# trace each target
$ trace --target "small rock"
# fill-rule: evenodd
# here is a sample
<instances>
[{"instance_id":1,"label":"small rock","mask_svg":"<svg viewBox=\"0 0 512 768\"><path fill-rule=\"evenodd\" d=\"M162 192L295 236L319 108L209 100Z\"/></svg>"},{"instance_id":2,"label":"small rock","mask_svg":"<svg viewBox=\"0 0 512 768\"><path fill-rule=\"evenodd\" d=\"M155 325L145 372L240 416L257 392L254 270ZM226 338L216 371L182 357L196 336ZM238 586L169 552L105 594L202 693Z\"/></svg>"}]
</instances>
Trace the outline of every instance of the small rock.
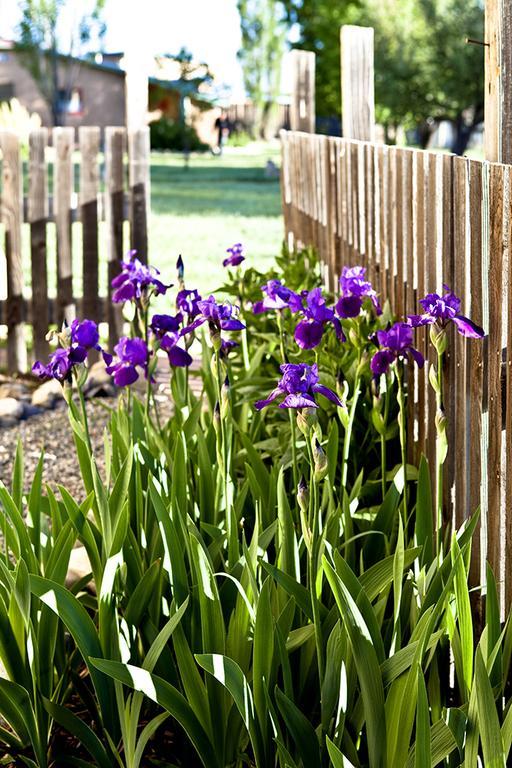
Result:
<instances>
[{"instance_id":1,"label":"small rock","mask_svg":"<svg viewBox=\"0 0 512 768\"><path fill-rule=\"evenodd\" d=\"M32 403L23 402L23 413L22 417L24 420L36 415L42 413L43 409L40 407L30 404Z\"/></svg>"},{"instance_id":2,"label":"small rock","mask_svg":"<svg viewBox=\"0 0 512 768\"><path fill-rule=\"evenodd\" d=\"M84 389L85 396L89 398L94 397L113 397L116 393L116 389L112 382L112 378L106 371L106 367L103 361L98 361L91 366Z\"/></svg>"},{"instance_id":3,"label":"small rock","mask_svg":"<svg viewBox=\"0 0 512 768\"><path fill-rule=\"evenodd\" d=\"M85 547L80 546L73 549L71 553L66 580L66 585L68 588L91 572L91 564ZM90 581L88 586L91 591L95 593L95 587L94 582Z\"/></svg>"},{"instance_id":4,"label":"small rock","mask_svg":"<svg viewBox=\"0 0 512 768\"><path fill-rule=\"evenodd\" d=\"M56 379L50 379L39 386L34 392L32 396L32 405L44 409L50 409L63 397L61 384Z\"/></svg>"},{"instance_id":5,"label":"small rock","mask_svg":"<svg viewBox=\"0 0 512 768\"><path fill-rule=\"evenodd\" d=\"M4 427L13 426L23 415L23 404L13 397L5 397L0 400L0 425Z\"/></svg>"},{"instance_id":6,"label":"small rock","mask_svg":"<svg viewBox=\"0 0 512 768\"><path fill-rule=\"evenodd\" d=\"M0 383L0 399L9 398L13 398L20 400L29 401L31 397L31 393L28 387L24 384L15 381Z\"/></svg>"}]
</instances>

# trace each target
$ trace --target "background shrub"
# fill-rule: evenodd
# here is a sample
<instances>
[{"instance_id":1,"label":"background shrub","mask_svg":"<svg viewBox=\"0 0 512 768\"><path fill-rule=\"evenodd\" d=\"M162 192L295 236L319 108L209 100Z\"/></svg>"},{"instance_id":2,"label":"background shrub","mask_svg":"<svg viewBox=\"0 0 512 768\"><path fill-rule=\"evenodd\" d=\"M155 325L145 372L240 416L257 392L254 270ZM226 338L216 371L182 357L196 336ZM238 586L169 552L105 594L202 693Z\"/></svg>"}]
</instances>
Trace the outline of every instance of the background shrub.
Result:
<instances>
[{"instance_id":1,"label":"background shrub","mask_svg":"<svg viewBox=\"0 0 512 768\"><path fill-rule=\"evenodd\" d=\"M166 150L196 152L203 152L208 150L209 146L200 140L194 128L183 123L170 120L166 118L163 118L150 124L150 134L151 148L158 150Z\"/></svg>"}]
</instances>

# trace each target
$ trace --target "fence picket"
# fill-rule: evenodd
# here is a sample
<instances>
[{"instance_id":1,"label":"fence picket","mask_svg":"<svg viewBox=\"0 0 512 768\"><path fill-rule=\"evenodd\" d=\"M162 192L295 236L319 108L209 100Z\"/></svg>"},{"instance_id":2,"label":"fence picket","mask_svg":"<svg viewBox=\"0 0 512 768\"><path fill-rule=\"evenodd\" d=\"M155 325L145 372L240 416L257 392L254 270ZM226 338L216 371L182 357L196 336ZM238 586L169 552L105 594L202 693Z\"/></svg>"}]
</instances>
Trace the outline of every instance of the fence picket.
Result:
<instances>
[{"instance_id":1,"label":"fence picket","mask_svg":"<svg viewBox=\"0 0 512 768\"><path fill-rule=\"evenodd\" d=\"M488 448L487 479L488 486L487 507L488 560L497 576L500 572L500 557L501 521L500 506L501 484L501 463L502 385L501 377L502 361L502 281L503 259L503 235L504 172L502 165L489 165L489 251L489 317L488 340L487 375L488 388L487 393L488 421L489 425L488 436L489 441Z\"/></svg>"},{"instance_id":2,"label":"fence picket","mask_svg":"<svg viewBox=\"0 0 512 768\"><path fill-rule=\"evenodd\" d=\"M80 202L82 226L83 266L83 295L82 312L85 317L96 321L100 320L99 305L99 263L98 240L98 208L99 176L98 157L100 142L100 130L96 127L79 127L79 143L81 155L80 176Z\"/></svg>"},{"instance_id":3,"label":"fence picket","mask_svg":"<svg viewBox=\"0 0 512 768\"><path fill-rule=\"evenodd\" d=\"M121 308L112 304L111 299L112 292L111 283L115 276L119 273L124 253L124 238L123 234L124 218L124 171L123 160L126 136L124 128L114 127L107 127L105 133L105 213L107 236L108 284L108 299L109 346L112 350L116 341L120 337L122 328L122 319Z\"/></svg>"},{"instance_id":4,"label":"fence picket","mask_svg":"<svg viewBox=\"0 0 512 768\"><path fill-rule=\"evenodd\" d=\"M73 298L73 291L72 276L73 272L72 259L72 220L71 216L72 196L74 185L72 154L74 147L74 128L54 128L53 133L53 139L55 150L54 189L54 197L57 240L57 297L59 309L57 321L59 325L65 320L70 323L76 315L76 305Z\"/></svg>"},{"instance_id":5,"label":"fence picket","mask_svg":"<svg viewBox=\"0 0 512 768\"><path fill-rule=\"evenodd\" d=\"M130 232L131 249L136 251L139 259L147 263L148 251L148 218L150 186L149 159L149 129L145 128L136 131L130 132L128 137L129 157L130 216L131 227Z\"/></svg>"},{"instance_id":6,"label":"fence picket","mask_svg":"<svg viewBox=\"0 0 512 768\"><path fill-rule=\"evenodd\" d=\"M29 158L28 217L30 225L31 271L32 297L32 316L34 352L36 359L45 359L50 349L46 340L49 323L47 252L48 183L45 153L48 142L48 128L40 128L31 133L29 139Z\"/></svg>"},{"instance_id":7,"label":"fence picket","mask_svg":"<svg viewBox=\"0 0 512 768\"><path fill-rule=\"evenodd\" d=\"M27 367L27 356L24 335L23 308L23 276L21 243L22 199L20 155L19 141L16 135L2 130L0 134L0 144L3 160L3 182L1 202L1 216L5 231L5 249L7 269L7 302L6 315L8 332L7 351L7 362L9 371L25 371Z\"/></svg>"}]
</instances>

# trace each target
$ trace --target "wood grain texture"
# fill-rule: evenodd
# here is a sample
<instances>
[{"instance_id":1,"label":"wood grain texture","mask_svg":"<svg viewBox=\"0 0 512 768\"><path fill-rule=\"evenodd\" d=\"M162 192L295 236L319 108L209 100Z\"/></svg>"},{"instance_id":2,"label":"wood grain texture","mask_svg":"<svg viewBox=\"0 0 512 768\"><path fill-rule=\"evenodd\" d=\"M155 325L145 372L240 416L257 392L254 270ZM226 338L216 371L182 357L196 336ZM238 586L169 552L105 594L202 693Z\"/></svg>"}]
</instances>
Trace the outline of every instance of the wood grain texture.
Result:
<instances>
[{"instance_id":1,"label":"wood grain texture","mask_svg":"<svg viewBox=\"0 0 512 768\"><path fill-rule=\"evenodd\" d=\"M83 304L86 317L95 321L99 320L99 261L98 238L98 209L99 175L98 156L100 145L100 128L82 126L79 130L79 145L81 156L79 197L81 210L82 228L83 297Z\"/></svg>"},{"instance_id":2,"label":"wood grain texture","mask_svg":"<svg viewBox=\"0 0 512 768\"><path fill-rule=\"evenodd\" d=\"M150 151L149 128L144 128L129 133L128 140L129 170L130 204L130 237L131 249L136 251L138 257L142 262L147 263L148 255L148 219L150 207L150 172L149 159Z\"/></svg>"},{"instance_id":3,"label":"wood grain texture","mask_svg":"<svg viewBox=\"0 0 512 768\"><path fill-rule=\"evenodd\" d=\"M484 146L486 160L506 163L512 163L512 4L506 0L485 0L485 97L484 101L485 119Z\"/></svg>"},{"instance_id":4,"label":"wood grain texture","mask_svg":"<svg viewBox=\"0 0 512 768\"><path fill-rule=\"evenodd\" d=\"M342 102L342 133L344 138L373 141L375 129L374 82L374 28L345 25L341 28L341 80Z\"/></svg>"},{"instance_id":5,"label":"wood grain texture","mask_svg":"<svg viewBox=\"0 0 512 768\"><path fill-rule=\"evenodd\" d=\"M490 164L489 169L489 259L488 288L489 316L487 370L487 400L489 431L489 438L487 458L487 475L488 491L487 514L488 528L487 532L488 548L487 558L495 573L499 575L501 551L500 541L501 499L501 435L502 413L502 386L501 381L502 359L502 294L503 240L504 236L503 225L504 168L497 164Z\"/></svg>"},{"instance_id":6,"label":"wood grain texture","mask_svg":"<svg viewBox=\"0 0 512 768\"><path fill-rule=\"evenodd\" d=\"M64 320L71 322L77 313L73 297L72 270L72 224L71 213L72 195L74 188L72 153L74 148L74 140L75 132L73 128L54 128L52 133L53 143L55 148L54 189L55 213L57 241L57 290L60 307L59 325Z\"/></svg>"},{"instance_id":7,"label":"wood grain texture","mask_svg":"<svg viewBox=\"0 0 512 768\"><path fill-rule=\"evenodd\" d=\"M290 67L292 74L292 98L290 106L290 122L291 130L314 134L316 118L315 103L315 67L316 57L314 52L295 49L289 53L291 63Z\"/></svg>"},{"instance_id":8,"label":"wood grain texture","mask_svg":"<svg viewBox=\"0 0 512 768\"><path fill-rule=\"evenodd\" d=\"M466 378L466 356L468 349L468 343L460 334L454 333L454 351L452 365L452 379L454 394L452 405L453 409L450 419L454 427L450 434L453 442L452 452L456 459L453 469L453 477L455 500L453 522L456 528L459 528L466 516L467 503L466 498L466 475L468 462ZM453 238L454 257L452 290L465 301L466 299L466 268L470 255L467 251L469 244L467 235L469 214L467 207L469 199L469 161L465 158L455 158L454 162L453 223L454 221Z\"/></svg>"},{"instance_id":9,"label":"wood grain texture","mask_svg":"<svg viewBox=\"0 0 512 768\"><path fill-rule=\"evenodd\" d=\"M2 177L1 216L5 231L5 250L7 269L7 363L9 372L27 371L27 356L24 332L23 303L23 272L21 234L22 212L22 180L19 142L16 135L10 132L0 131L0 148L2 155Z\"/></svg>"},{"instance_id":10,"label":"wood grain texture","mask_svg":"<svg viewBox=\"0 0 512 768\"><path fill-rule=\"evenodd\" d=\"M44 360L48 356L49 346L46 337L49 324L48 298L47 241L48 191L47 169L45 153L48 142L48 128L41 128L31 132L29 139L28 215L30 226L31 273L33 322L33 336L34 354L36 359Z\"/></svg>"},{"instance_id":11,"label":"wood grain texture","mask_svg":"<svg viewBox=\"0 0 512 768\"><path fill-rule=\"evenodd\" d=\"M483 376L484 344L476 343L469 346L466 358L466 373L468 408L468 475L467 479L468 497L467 514L473 514L482 502L481 489L482 463L481 448L483 400ZM470 316L480 327L484 325L483 309L482 240L482 163L471 160L469 164L469 187L470 265L469 278L470 282L469 301ZM485 559L485 554L481 558L481 516L472 541L472 560L470 570L470 585L474 587L481 584L481 561Z\"/></svg>"}]
</instances>

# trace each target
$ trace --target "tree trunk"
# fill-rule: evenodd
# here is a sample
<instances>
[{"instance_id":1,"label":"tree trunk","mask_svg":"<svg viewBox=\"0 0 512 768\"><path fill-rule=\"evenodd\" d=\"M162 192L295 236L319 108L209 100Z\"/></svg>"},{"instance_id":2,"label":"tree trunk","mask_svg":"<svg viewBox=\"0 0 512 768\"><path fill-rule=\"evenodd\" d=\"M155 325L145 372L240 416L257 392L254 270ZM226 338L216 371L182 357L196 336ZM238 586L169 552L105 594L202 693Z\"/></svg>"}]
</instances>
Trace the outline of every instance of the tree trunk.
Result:
<instances>
[{"instance_id":1,"label":"tree trunk","mask_svg":"<svg viewBox=\"0 0 512 768\"><path fill-rule=\"evenodd\" d=\"M459 114L454 122L455 131L455 135L451 150L455 155L462 155L467 148L471 134L475 126L474 122L466 124L462 116Z\"/></svg>"}]
</instances>

